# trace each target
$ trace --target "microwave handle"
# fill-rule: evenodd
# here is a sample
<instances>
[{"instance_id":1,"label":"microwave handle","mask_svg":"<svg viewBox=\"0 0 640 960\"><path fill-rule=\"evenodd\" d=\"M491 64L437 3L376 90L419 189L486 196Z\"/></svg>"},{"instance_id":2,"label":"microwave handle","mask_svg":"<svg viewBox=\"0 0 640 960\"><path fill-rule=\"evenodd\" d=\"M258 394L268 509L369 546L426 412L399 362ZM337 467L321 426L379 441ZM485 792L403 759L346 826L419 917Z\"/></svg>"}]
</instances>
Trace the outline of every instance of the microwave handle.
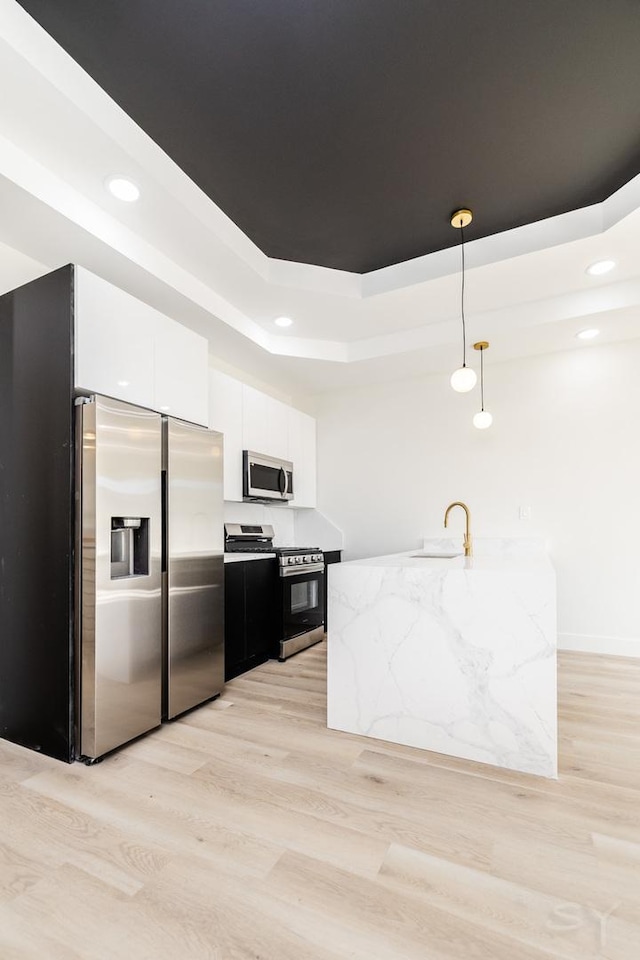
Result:
<instances>
[{"instance_id":1,"label":"microwave handle","mask_svg":"<svg viewBox=\"0 0 640 960\"><path fill-rule=\"evenodd\" d=\"M287 478L286 471L281 466L280 471L280 491L283 496L287 493Z\"/></svg>"}]
</instances>

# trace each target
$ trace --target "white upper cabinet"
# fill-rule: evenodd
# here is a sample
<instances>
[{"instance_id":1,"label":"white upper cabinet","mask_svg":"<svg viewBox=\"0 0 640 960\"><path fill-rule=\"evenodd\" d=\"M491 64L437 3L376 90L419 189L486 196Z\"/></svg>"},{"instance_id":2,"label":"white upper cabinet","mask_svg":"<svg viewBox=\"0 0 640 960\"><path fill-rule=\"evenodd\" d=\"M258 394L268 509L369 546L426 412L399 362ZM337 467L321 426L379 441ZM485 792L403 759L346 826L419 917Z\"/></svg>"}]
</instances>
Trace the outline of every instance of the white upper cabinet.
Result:
<instances>
[{"instance_id":1,"label":"white upper cabinet","mask_svg":"<svg viewBox=\"0 0 640 960\"><path fill-rule=\"evenodd\" d=\"M155 354L155 381L154 408L170 416L205 425L209 424L209 395L208 342L203 337L162 315L158 314L154 340Z\"/></svg>"},{"instance_id":2,"label":"white upper cabinet","mask_svg":"<svg viewBox=\"0 0 640 960\"><path fill-rule=\"evenodd\" d=\"M124 400L146 407L154 407L154 329L155 311L102 279L81 268L75 267L75 384L77 388Z\"/></svg>"},{"instance_id":3,"label":"white upper cabinet","mask_svg":"<svg viewBox=\"0 0 640 960\"><path fill-rule=\"evenodd\" d=\"M251 387L243 385L243 449L287 460L291 459L289 453L288 413L290 408L285 404Z\"/></svg>"},{"instance_id":4,"label":"white upper cabinet","mask_svg":"<svg viewBox=\"0 0 640 960\"><path fill-rule=\"evenodd\" d=\"M316 483L316 422L314 418L294 408L288 408L289 452L289 458L294 464L294 497L291 502L294 507L315 507L317 502Z\"/></svg>"},{"instance_id":5,"label":"white upper cabinet","mask_svg":"<svg viewBox=\"0 0 640 960\"><path fill-rule=\"evenodd\" d=\"M208 341L204 338L81 267L75 267L75 386L80 390L102 394L156 410L196 423L208 425Z\"/></svg>"},{"instance_id":6,"label":"white upper cabinet","mask_svg":"<svg viewBox=\"0 0 640 960\"><path fill-rule=\"evenodd\" d=\"M268 445L265 451L275 457L287 460L292 459L289 441L289 413L291 408L283 402L267 397L268 423L267 441Z\"/></svg>"},{"instance_id":7,"label":"white upper cabinet","mask_svg":"<svg viewBox=\"0 0 640 960\"><path fill-rule=\"evenodd\" d=\"M243 484L242 452L244 449L294 462L294 499L291 504L297 507L316 507L316 423L313 418L223 373L208 368L208 341L204 338L81 267L75 267L75 384L77 389L116 398L214 429L224 434L224 495L226 500L241 501Z\"/></svg>"},{"instance_id":8,"label":"white upper cabinet","mask_svg":"<svg viewBox=\"0 0 640 960\"><path fill-rule=\"evenodd\" d=\"M268 429L268 418L266 396L256 389L243 384L242 389L242 435L243 449L261 453L269 453L266 448Z\"/></svg>"},{"instance_id":9,"label":"white upper cabinet","mask_svg":"<svg viewBox=\"0 0 640 960\"><path fill-rule=\"evenodd\" d=\"M243 475L242 451L248 450L274 457L292 461L294 466L294 500L289 502L296 507L316 507L316 421L311 417L225 374L215 370L210 372L210 426L224 434L224 500L242 501Z\"/></svg>"},{"instance_id":10,"label":"white upper cabinet","mask_svg":"<svg viewBox=\"0 0 640 960\"><path fill-rule=\"evenodd\" d=\"M243 497L242 453L243 449L243 386L241 382L216 370L211 370L209 377L209 424L211 428L222 433L224 437L224 499L232 501L242 501Z\"/></svg>"}]
</instances>

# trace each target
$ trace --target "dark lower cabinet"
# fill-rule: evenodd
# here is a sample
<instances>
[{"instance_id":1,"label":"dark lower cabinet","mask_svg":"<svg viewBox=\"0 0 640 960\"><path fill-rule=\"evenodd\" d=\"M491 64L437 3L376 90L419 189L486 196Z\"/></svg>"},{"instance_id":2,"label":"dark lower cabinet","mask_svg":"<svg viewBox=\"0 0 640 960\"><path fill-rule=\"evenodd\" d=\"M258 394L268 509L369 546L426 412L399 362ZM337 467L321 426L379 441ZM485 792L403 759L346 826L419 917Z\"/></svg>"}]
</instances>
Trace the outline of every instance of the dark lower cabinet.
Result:
<instances>
[{"instance_id":1,"label":"dark lower cabinet","mask_svg":"<svg viewBox=\"0 0 640 960\"><path fill-rule=\"evenodd\" d=\"M334 550L332 551L324 551L325 573L325 584L324 607L324 618L325 632L328 632L328 578L326 569L328 565L341 562L342 550Z\"/></svg>"},{"instance_id":2,"label":"dark lower cabinet","mask_svg":"<svg viewBox=\"0 0 640 960\"><path fill-rule=\"evenodd\" d=\"M276 643L276 629L275 618L279 584L277 560L271 558L234 562L225 564L225 680L229 680L264 662L272 656Z\"/></svg>"}]
</instances>

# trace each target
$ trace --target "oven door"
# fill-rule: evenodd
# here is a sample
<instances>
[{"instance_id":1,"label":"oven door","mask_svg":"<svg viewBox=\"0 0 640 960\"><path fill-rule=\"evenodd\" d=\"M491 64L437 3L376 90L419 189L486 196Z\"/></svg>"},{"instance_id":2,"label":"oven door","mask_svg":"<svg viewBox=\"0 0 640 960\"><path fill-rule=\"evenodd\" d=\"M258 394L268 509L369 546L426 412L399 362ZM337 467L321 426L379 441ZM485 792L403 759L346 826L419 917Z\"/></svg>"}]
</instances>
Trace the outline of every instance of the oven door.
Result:
<instances>
[{"instance_id":1,"label":"oven door","mask_svg":"<svg viewBox=\"0 0 640 960\"><path fill-rule=\"evenodd\" d=\"M323 570L280 577L282 596L283 628L282 641L286 641L292 638L322 627L324 622L324 608L325 574Z\"/></svg>"}]
</instances>

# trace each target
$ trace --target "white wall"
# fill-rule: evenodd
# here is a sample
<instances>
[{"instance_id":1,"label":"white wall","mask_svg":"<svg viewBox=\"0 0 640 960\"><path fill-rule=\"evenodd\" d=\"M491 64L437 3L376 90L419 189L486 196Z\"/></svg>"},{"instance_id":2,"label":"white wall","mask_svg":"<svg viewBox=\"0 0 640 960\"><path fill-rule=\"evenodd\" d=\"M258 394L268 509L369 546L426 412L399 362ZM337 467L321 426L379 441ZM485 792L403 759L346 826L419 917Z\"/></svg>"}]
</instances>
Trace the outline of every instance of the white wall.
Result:
<instances>
[{"instance_id":1,"label":"white wall","mask_svg":"<svg viewBox=\"0 0 640 960\"><path fill-rule=\"evenodd\" d=\"M317 398L319 477L319 509L345 532L345 559L415 548L425 535L441 535L444 509L454 498L468 502L472 513L472 533L477 536L544 536L558 576L558 624L562 646L640 656L640 340L609 345L590 345L556 354L486 366L486 407L495 415L493 428L478 432L470 421L479 404L479 394L457 395L450 389L447 377L432 377L339 392ZM519 520L519 506L530 505L532 520Z\"/></svg>"}]
</instances>

